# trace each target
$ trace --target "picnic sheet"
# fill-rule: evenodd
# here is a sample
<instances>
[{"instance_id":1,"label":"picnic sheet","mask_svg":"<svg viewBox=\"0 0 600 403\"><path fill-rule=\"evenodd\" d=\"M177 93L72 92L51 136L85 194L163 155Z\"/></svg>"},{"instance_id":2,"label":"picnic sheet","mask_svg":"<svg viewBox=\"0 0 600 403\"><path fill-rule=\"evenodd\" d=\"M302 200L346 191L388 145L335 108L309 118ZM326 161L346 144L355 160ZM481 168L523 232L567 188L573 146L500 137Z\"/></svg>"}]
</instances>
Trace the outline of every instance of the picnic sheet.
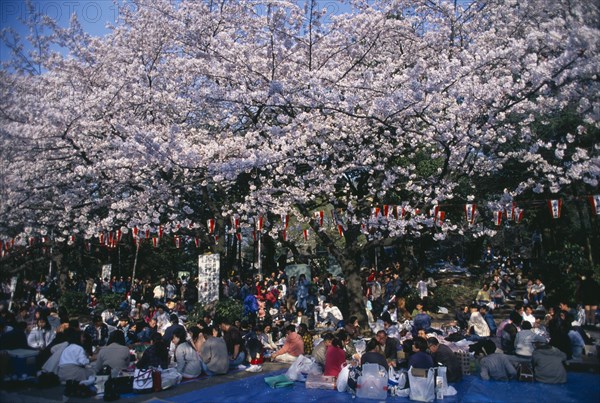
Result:
<instances>
[{"instance_id":1,"label":"picnic sheet","mask_svg":"<svg viewBox=\"0 0 600 403\"><path fill-rule=\"evenodd\" d=\"M477 376L466 376L461 383L452 384L458 391L457 396L448 396L444 398L443 403L464 402L511 402L530 403L551 402L572 403L589 402L600 403L600 375L596 374L568 372L568 383L563 385L549 385L538 383L526 383L515 381L506 382L494 381L483 381ZM173 403L218 401L225 402L283 402L288 403L325 402L347 402L352 401L373 402L375 400L352 398L352 394L320 389L306 389L304 383L296 382L290 387L273 389L265 383L265 378L284 374L285 370L273 373L251 377L171 397L159 401ZM388 396L386 401L393 402L411 402L408 398ZM160 399L160 394L155 397Z\"/></svg>"}]
</instances>

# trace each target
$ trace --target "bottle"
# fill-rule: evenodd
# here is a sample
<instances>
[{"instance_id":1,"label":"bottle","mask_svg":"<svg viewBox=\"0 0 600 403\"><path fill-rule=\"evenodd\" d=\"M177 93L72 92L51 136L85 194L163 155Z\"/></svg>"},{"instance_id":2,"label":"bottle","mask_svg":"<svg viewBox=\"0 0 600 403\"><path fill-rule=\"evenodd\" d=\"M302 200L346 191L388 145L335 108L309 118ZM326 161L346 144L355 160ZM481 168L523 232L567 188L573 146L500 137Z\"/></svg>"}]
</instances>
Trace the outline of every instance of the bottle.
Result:
<instances>
[{"instance_id":1,"label":"bottle","mask_svg":"<svg viewBox=\"0 0 600 403\"><path fill-rule=\"evenodd\" d=\"M436 379L436 399L439 400L443 400L444 396L443 392L443 380L441 376L437 376Z\"/></svg>"},{"instance_id":2,"label":"bottle","mask_svg":"<svg viewBox=\"0 0 600 403\"><path fill-rule=\"evenodd\" d=\"M162 391L162 378L160 369L156 369L152 371L152 386L153 392L158 392Z\"/></svg>"}]
</instances>

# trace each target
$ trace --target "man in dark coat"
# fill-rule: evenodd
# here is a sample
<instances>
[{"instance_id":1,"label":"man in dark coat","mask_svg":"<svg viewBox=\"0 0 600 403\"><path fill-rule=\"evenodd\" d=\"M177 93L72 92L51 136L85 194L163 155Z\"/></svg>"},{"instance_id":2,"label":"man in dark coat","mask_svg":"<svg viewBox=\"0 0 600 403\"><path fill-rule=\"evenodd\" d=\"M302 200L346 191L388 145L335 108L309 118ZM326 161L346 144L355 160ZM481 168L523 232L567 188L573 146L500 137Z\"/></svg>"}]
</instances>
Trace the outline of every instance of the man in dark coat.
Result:
<instances>
[{"instance_id":1,"label":"man in dark coat","mask_svg":"<svg viewBox=\"0 0 600 403\"><path fill-rule=\"evenodd\" d=\"M438 339L432 337L427 340L429 350L432 356L434 363L439 363L447 368L447 378L448 382L460 382L462 379L462 366L454 352L447 346L439 343Z\"/></svg>"}]
</instances>

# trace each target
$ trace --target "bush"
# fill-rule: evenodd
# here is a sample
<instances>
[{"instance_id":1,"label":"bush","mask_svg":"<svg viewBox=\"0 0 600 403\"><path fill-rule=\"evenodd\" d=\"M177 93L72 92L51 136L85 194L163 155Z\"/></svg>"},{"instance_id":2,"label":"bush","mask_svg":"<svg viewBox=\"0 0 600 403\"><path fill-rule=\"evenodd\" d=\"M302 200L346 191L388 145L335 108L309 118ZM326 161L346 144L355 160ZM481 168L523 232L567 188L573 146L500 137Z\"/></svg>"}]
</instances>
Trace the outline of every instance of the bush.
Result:
<instances>
[{"instance_id":1,"label":"bush","mask_svg":"<svg viewBox=\"0 0 600 403\"><path fill-rule=\"evenodd\" d=\"M236 299L230 298L228 299L220 300L216 303L215 308L215 315L214 322L217 323L222 320L226 320L230 323L233 323L237 320L241 320L243 315L243 306L242 302Z\"/></svg>"},{"instance_id":2,"label":"bush","mask_svg":"<svg viewBox=\"0 0 600 403\"><path fill-rule=\"evenodd\" d=\"M200 303L195 303L191 311L189 313L188 311L187 319L188 323L194 324L198 323L201 319L203 319L205 312L207 312L205 306Z\"/></svg>"},{"instance_id":3,"label":"bush","mask_svg":"<svg viewBox=\"0 0 600 403\"><path fill-rule=\"evenodd\" d=\"M544 261L543 272L539 273L543 283L546 287L547 301L543 305L552 304L556 304L559 302L566 302L571 305L577 304L577 292L580 276L590 273L593 269L589 261L586 257L583 248L577 245L567 243L562 250L549 252Z\"/></svg>"},{"instance_id":4,"label":"bush","mask_svg":"<svg viewBox=\"0 0 600 403\"><path fill-rule=\"evenodd\" d=\"M429 309L434 312L436 312L438 306L445 307L452 311L459 306L465 304L470 304L474 299L477 293L477 289L475 288L462 285L448 284L446 285L439 285L436 288L432 289L433 295L430 300L430 305Z\"/></svg>"},{"instance_id":5,"label":"bush","mask_svg":"<svg viewBox=\"0 0 600 403\"><path fill-rule=\"evenodd\" d=\"M98 300L98 305L102 310L107 309L117 309L123 300L125 295L114 293L108 293L100 296Z\"/></svg>"},{"instance_id":6,"label":"bush","mask_svg":"<svg viewBox=\"0 0 600 403\"><path fill-rule=\"evenodd\" d=\"M65 291L62 295L59 300L59 306L64 307L70 315L75 314L88 313L87 302L87 297L84 292L69 291Z\"/></svg>"}]
</instances>

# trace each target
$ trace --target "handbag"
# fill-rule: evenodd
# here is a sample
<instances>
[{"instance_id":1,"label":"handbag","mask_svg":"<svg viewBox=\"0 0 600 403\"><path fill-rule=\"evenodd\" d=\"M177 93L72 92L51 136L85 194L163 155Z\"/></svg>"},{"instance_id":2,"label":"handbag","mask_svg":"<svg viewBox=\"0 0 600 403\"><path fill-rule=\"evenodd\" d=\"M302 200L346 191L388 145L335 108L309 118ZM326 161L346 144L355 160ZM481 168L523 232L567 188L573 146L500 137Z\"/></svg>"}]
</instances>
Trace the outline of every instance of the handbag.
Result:
<instances>
[{"instance_id":1,"label":"handbag","mask_svg":"<svg viewBox=\"0 0 600 403\"><path fill-rule=\"evenodd\" d=\"M155 370L151 368L145 369L138 369L136 368L134 373L133 382L133 390L138 393L153 392L153 373Z\"/></svg>"}]
</instances>

